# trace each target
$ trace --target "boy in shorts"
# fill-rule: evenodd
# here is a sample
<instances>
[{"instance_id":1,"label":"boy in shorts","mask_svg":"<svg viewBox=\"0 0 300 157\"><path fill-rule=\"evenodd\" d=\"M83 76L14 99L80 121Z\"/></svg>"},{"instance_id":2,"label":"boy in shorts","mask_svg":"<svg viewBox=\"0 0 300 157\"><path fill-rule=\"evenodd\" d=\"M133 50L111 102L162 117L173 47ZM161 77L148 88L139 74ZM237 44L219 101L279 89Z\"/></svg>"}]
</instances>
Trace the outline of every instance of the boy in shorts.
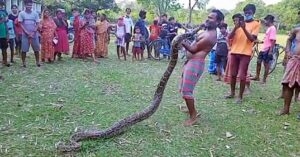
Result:
<instances>
[{"instance_id":1,"label":"boy in shorts","mask_svg":"<svg viewBox=\"0 0 300 157\"><path fill-rule=\"evenodd\" d=\"M7 61L7 51L9 38L8 33L8 29L6 23L6 22L8 15L4 7L5 5L5 1L1 0L0 1L0 48L2 52L3 62L1 63L9 67L10 65Z\"/></svg>"},{"instance_id":2,"label":"boy in shorts","mask_svg":"<svg viewBox=\"0 0 300 157\"><path fill-rule=\"evenodd\" d=\"M25 11L20 12L19 17L18 15L18 20L21 24L22 30L23 30L22 39L21 37L22 43L21 48L22 52L21 56L24 69L26 67L26 63L25 61L26 57L26 53L29 52L29 51L30 44L34 52L37 66L40 67L39 56L40 46L39 39L37 31L39 23L39 16L37 12L33 11L32 12L33 1L31 0L24 0L25 7Z\"/></svg>"}]
</instances>

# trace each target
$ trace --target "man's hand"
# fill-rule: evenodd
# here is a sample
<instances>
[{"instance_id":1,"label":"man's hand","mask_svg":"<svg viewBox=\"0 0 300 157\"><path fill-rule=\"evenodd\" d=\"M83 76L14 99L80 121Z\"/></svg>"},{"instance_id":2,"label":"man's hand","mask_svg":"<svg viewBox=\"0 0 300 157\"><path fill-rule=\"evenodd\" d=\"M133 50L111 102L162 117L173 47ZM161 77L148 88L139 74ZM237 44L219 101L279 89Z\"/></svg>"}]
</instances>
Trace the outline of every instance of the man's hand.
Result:
<instances>
[{"instance_id":1,"label":"man's hand","mask_svg":"<svg viewBox=\"0 0 300 157\"><path fill-rule=\"evenodd\" d=\"M245 29L246 26L244 21L240 21L239 25L240 25L241 28Z\"/></svg>"}]
</instances>

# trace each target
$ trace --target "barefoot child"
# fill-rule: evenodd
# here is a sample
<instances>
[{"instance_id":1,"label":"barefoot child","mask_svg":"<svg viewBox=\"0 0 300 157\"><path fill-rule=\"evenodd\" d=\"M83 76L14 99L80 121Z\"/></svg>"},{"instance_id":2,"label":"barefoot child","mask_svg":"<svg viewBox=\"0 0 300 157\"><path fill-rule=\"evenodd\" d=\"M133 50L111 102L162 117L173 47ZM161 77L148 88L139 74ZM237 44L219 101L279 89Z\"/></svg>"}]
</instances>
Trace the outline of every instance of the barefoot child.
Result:
<instances>
[{"instance_id":1,"label":"barefoot child","mask_svg":"<svg viewBox=\"0 0 300 157\"><path fill-rule=\"evenodd\" d=\"M5 1L0 1L0 48L2 52L2 57L3 61L2 64L7 66L11 66L10 65L7 61L7 51L9 38L8 29L6 24L6 20L8 15L4 7L5 5Z\"/></svg>"},{"instance_id":2,"label":"barefoot child","mask_svg":"<svg viewBox=\"0 0 300 157\"><path fill-rule=\"evenodd\" d=\"M143 52L141 45L142 40L143 42L143 37L141 33L140 34L140 29L139 27L135 27L134 35L132 41L134 42L133 45L132 51L133 55L132 60L136 60L140 61L141 60L142 50Z\"/></svg>"},{"instance_id":3,"label":"barefoot child","mask_svg":"<svg viewBox=\"0 0 300 157\"><path fill-rule=\"evenodd\" d=\"M219 26L221 34L220 35L218 38L218 40L216 50L216 59L215 61L217 65L217 74L218 78L217 81L221 81L222 72L225 71L227 63L228 47L229 47L227 41L227 34L228 36L227 29L227 24L225 23L223 23Z\"/></svg>"},{"instance_id":4,"label":"barefoot child","mask_svg":"<svg viewBox=\"0 0 300 157\"><path fill-rule=\"evenodd\" d=\"M281 115L285 115L290 113L290 108L291 102L294 92L295 88L299 90L300 86L300 37L300 27L296 28L291 31L291 35L287 41L286 52L289 59L286 68L285 73L283 77L282 84L283 85L284 107L280 112L279 114ZM291 48L292 41L296 41L295 45L296 45L292 53Z\"/></svg>"},{"instance_id":5,"label":"barefoot child","mask_svg":"<svg viewBox=\"0 0 300 157\"><path fill-rule=\"evenodd\" d=\"M125 40L126 28L125 26L123 17L122 17L118 19L117 29L116 32L116 36L117 40L116 41L117 47L117 51L118 59L120 59L120 50L121 48L121 53L124 57L125 62L126 60L126 48L125 50L126 45Z\"/></svg>"},{"instance_id":6,"label":"barefoot child","mask_svg":"<svg viewBox=\"0 0 300 157\"><path fill-rule=\"evenodd\" d=\"M205 59L207 55L211 50L217 41L217 35L216 28L219 23L224 19L224 15L218 10L212 10L212 12L208 15L208 19L206 21L206 31L199 35L198 39L194 43L190 44L187 42L182 43L183 47L188 51L187 56L187 61L185 65L184 65L181 84L180 91L189 111L190 118L186 121L184 123L185 126L190 126L196 123L197 119L197 112L195 108L195 102L193 94L194 89L196 84L200 78L204 70L205 64Z\"/></svg>"}]
</instances>

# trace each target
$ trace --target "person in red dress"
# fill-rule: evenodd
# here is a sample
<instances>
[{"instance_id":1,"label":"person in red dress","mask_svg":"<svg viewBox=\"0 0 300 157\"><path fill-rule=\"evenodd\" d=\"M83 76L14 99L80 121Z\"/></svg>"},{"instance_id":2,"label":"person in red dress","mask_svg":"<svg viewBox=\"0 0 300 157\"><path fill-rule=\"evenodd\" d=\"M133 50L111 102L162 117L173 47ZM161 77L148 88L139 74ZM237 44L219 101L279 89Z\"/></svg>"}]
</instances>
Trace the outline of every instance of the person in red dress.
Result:
<instances>
[{"instance_id":1,"label":"person in red dress","mask_svg":"<svg viewBox=\"0 0 300 157\"><path fill-rule=\"evenodd\" d=\"M62 10L60 9L58 9L56 13L56 17L54 19L55 24L56 22L57 27L56 31L58 38L58 42L55 46L55 57L56 55L58 56L58 60L62 60L61 59L62 52L64 54L68 54L69 52L68 32L68 26L67 22L64 18L64 14Z\"/></svg>"},{"instance_id":2,"label":"person in red dress","mask_svg":"<svg viewBox=\"0 0 300 157\"><path fill-rule=\"evenodd\" d=\"M96 60L95 53L94 33L95 33L95 23L91 22L93 20L91 15L91 11L87 9L84 12L84 18L80 20L80 47L79 45L80 51L78 52L82 53L84 59L87 57L92 56L93 59L95 63L99 62Z\"/></svg>"},{"instance_id":3,"label":"person in red dress","mask_svg":"<svg viewBox=\"0 0 300 157\"><path fill-rule=\"evenodd\" d=\"M51 63L53 60L54 62L54 56L55 50L53 40L57 35L56 34L56 25L54 21L50 15L49 10L45 9L43 12L43 16L42 20L40 24L41 42L41 58L42 62L46 62L44 61L47 60Z\"/></svg>"}]
</instances>

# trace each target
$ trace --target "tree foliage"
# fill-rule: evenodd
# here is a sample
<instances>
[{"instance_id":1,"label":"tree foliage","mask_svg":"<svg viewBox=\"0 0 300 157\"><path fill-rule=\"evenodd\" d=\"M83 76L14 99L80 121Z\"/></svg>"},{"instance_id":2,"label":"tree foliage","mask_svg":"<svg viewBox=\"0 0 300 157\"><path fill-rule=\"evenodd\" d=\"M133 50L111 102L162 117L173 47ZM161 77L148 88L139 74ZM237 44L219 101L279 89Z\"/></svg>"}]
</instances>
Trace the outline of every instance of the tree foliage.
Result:
<instances>
[{"instance_id":1,"label":"tree foliage","mask_svg":"<svg viewBox=\"0 0 300 157\"><path fill-rule=\"evenodd\" d=\"M194 10L194 9L198 9L202 10L205 9L207 4L208 4L209 0L189 0L189 14L188 23L191 24L192 22L192 14Z\"/></svg>"},{"instance_id":2,"label":"tree foliage","mask_svg":"<svg viewBox=\"0 0 300 157\"><path fill-rule=\"evenodd\" d=\"M161 16L162 14L170 12L172 10L178 10L182 8L182 7L178 2L178 0L150 0L152 1L146 0L137 0L137 2L143 6L148 10L151 10L155 12L157 16Z\"/></svg>"}]
</instances>

